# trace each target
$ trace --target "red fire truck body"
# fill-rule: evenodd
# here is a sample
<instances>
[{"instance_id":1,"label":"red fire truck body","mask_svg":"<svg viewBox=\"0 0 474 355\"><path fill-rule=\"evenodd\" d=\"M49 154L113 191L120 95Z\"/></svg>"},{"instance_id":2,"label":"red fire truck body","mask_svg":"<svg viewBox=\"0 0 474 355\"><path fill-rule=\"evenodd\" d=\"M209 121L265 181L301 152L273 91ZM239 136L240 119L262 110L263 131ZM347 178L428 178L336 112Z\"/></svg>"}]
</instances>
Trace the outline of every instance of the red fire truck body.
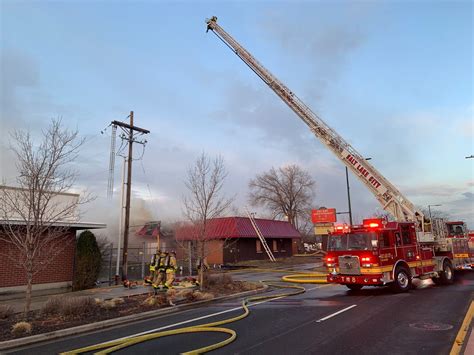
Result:
<instances>
[{"instance_id":1,"label":"red fire truck body","mask_svg":"<svg viewBox=\"0 0 474 355\"><path fill-rule=\"evenodd\" d=\"M417 237L417 233L414 222L387 222L381 219L369 219L364 221L363 225L350 227L344 226L339 227L329 236L328 251L325 260L328 271L327 282L341 284L353 290L357 290L365 286L382 286L390 284L396 292L409 291L413 278L427 279L432 278L435 283L444 284L449 284L453 282L453 270L463 268L473 263L472 255L469 249L468 238L461 234L427 242L420 242Z\"/></svg>"}]
</instances>

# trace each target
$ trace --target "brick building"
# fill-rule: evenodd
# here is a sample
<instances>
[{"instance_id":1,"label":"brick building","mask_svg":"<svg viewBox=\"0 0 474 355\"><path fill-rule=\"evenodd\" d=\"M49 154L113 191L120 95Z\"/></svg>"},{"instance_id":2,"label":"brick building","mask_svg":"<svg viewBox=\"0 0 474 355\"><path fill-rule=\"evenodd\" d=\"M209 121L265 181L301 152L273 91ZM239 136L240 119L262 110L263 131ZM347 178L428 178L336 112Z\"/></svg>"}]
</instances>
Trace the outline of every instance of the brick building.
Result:
<instances>
[{"instance_id":1,"label":"brick building","mask_svg":"<svg viewBox=\"0 0 474 355\"><path fill-rule=\"evenodd\" d=\"M64 250L49 263L44 269L34 276L33 281L33 290L70 287L72 283L74 271L74 263L76 243L76 232L82 230L88 229L105 228L105 224L87 223L72 223L64 224L59 225L63 228L67 226L69 235L64 239L66 244ZM8 257L2 256L0 259L0 293L16 292L25 290L26 279L24 269L17 267ZM12 245L0 239L0 250L2 250L2 254L8 254L13 257L19 254ZM5 225L4 221L0 220L0 229Z\"/></svg>"},{"instance_id":2,"label":"brick building","mask_svg":"<svg viewBox=\"0 0 474 355\"><path fill-rule=\"evenodd\" d=\"M64 242L64 250L52 260L49 260L46 266L33 277L33 290L47 289L68 287L72 285L74 270L74 263L76 247L76 233L81 230L92 229L105 228L106 224L78 222L77 213L72 213L69 219L52 223L48 228L55 229L59 229L65 233ZM0 219L0 233L5 237L0 239L0 294L5 293L22 291L26 289L26 279L24 269L15 264L12 260L19 260L21 255L17 248L11 243L7 241L10 237L5 231L9 229L19 230L29 223L17 215L12 215L7 219ZM52 205L59 209L72 205L76 202L80 195L69 193L55 194L52 198ZM23 193L20 188L1 186L1 192L10 194ZM48 245L44 245L39 252L45 254L45 258L49 257L47 251ZM47 229L45 233L49 233Z\"/></svg>"},{"instance_id":3,"label":"brick building","mask_svg":"<svg viewBox=\"0 0 474 355\"><path fill-rule=\"evenodd\" d=\"M207 260L209 264L223 264L249 260L267 259L268 257L248 217L226 217L208 220L205 237L206 241L206 249ZM264 237L275 258L288 257L296 253L296 248L297 242L301 237L299 233L289 222L264 219L254 219L257 225ZM197 242L198 228L188 225L182 225L175 230L176 241L182 247L178 248L178 253L184 255L189 254L189 250L195 250Z\"/></svg>"}]
</instances>

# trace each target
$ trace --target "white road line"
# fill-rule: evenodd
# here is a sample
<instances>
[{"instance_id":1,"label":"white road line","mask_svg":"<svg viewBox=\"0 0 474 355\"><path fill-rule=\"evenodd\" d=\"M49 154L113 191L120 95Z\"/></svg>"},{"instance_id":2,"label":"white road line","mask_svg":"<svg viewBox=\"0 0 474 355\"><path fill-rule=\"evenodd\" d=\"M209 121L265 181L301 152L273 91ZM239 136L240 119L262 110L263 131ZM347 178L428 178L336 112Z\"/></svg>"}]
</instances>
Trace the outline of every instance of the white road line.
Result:
<instances>
[{"instance_id":1,"label":"white road line","mask_svg":"<svg viewBox=\"0 0 474 355\"><path fill-rule=\"evenodd\" d=\"M317 322L322 322L335 316L351 309L357 306L358 305L352 305L350 306L345 308L341 310L327 316L316 321Z\"/></svg>"},{"instance_id":2,"label":"white road line","mask_svg":"<svg viewBox=\"0 0 474 355\"><path fill-rule=\"evenodd\" d=\"M112 341L117 341L126 339L147 334L167 329L197 321L215 316L231 312L242 309L242 306L237 307L222 311L203 316L172 324L153 329L139 333L134 334L124 337L107 341L108 342L101 343L100 345L106 344ZM279 296L271 299L249 304L248 307L250 307L265 303L276 300L284 298L290 296ZM306 292L318 289L324 287L331 285L329 284L326 285L318 286L306 290Z\"/></svg>"}]
</instances>

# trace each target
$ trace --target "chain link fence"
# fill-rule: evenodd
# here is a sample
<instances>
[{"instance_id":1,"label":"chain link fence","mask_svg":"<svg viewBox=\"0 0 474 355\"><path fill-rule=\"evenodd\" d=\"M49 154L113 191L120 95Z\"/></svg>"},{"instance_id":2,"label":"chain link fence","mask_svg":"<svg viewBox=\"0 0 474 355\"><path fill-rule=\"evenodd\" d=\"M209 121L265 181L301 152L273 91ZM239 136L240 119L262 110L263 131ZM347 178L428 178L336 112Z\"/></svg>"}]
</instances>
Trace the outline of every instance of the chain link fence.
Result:
<instances>
[{"instance_id":1,"label":"chain link fence","mask_svg":"<svg viewBox=\"0 0 474 355\"><path fill-rule=\"evenodd\" d=\"M129 245L128 250L128 263L127 271L128 279L133 280L143 280L149 273L149 268L152 256L156 251L156 245L145 242L141 244ZM122 248L120 251L120 257L117 269L117 247L114 247L112 243L103 247L102 252L102 262L101 269L98 280L98 283L105 285L111 285L116 283L116 274L120 283L122 274ZM185 258L177 258L178 269L177 276L185 276L190 275L189 270L189 260ZM172 252L172 248L164 248L164 251Z\"/></svg>"}]
</instances>

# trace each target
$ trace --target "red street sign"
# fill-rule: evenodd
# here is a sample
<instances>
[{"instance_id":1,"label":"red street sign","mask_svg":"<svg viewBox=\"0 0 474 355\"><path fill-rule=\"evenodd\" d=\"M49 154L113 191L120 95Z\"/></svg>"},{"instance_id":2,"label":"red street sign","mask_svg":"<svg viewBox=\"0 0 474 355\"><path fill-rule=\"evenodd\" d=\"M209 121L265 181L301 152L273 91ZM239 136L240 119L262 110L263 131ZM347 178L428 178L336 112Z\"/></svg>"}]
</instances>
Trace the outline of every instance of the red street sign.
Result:
<instances>
[{"instance_id":1,"label":"red street sign","mask_svg":"<svg viewBox=\"0 0 474 355\"><path fill-rule=\"evenodd\" d=\"M319 223L331 223L336 222L336 209L334 208L330 208L328 209L324 209L312 210L312 221L314 224Z\"/></svg>"}]
</instances>

